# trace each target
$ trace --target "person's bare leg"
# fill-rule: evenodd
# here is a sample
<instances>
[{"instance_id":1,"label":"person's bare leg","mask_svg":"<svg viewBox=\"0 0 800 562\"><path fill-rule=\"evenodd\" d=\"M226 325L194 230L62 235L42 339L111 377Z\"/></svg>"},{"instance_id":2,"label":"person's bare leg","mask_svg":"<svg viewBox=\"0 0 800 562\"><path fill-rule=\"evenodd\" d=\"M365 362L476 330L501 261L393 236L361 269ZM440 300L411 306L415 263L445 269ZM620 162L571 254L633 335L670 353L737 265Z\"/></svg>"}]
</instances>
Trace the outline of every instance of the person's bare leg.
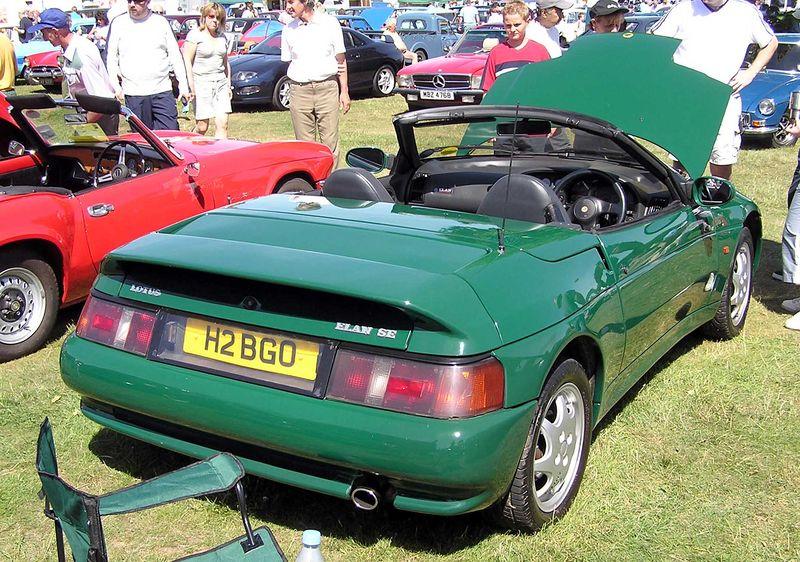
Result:
<instances>
[{"instance_id":1,"label":"person's bare leg","mask_svg":"<svg viewBox=\"0 0 800 562\"><path fill-rule=\"evenodd\" d=\"M209 123L209 119L196 120L196 124L193 131L202 135L205 135L208 129Z\"/></svg>"},{"instance_id":2,"label":"person's bare leg","mask_svg":"<svg viewBox=\"0 0 800 562\"><path fill-rule=\"evenodd\" d=\"M733 165L721 165L710 163L710 171L713 176L725 179L730 180L732 173L732 169Z\"/></svg>"},{"instance_id":3,"label":"person's bare leg","mask_svg":"<svg viewBox=\"0 0 800 562\"><path fill-rule=\"evenodd\" d=\"M215 134L215 138L220 139L228 139L228 113L223 113L216 116L215 119L215 125L216 129Z\"/></svg>"}]
</instances>

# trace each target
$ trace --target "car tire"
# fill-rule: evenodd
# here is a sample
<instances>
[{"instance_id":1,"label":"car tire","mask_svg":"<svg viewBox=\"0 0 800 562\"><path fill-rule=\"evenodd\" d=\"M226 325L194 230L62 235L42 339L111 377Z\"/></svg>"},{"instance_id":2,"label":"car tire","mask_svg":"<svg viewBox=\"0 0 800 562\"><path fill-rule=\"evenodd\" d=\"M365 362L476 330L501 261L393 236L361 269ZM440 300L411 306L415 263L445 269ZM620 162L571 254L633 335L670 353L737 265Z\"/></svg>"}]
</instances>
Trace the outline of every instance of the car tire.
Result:
<instances>
[{"instance_id":1,"label":"car tire","mask_svg":"<svg viewBox=\"0 0 800 562\"><path fill-rule=\"evenodd\" d=\"M291 84L288 76L284 76L279 79L274 88L272 99L272 104L277 110L284 111L289 110L289 92Z\"/></svg>"},{"instance_id":2,"label":"car tire","mask_svg":"<svg viewBox=\"0 0 800 562\"><path fill-rule=\"evenodd\" d=\"M9 361L31 353L41 347L47 339L55 323L59 306L59 286L53 268L37 255L27 252L12 250L0 258L0 363Z\"/></svg>"},{"instance_id":3,"label":"car tire","mask_svg":"<svg viewBox=\"0 0 800 562\"><path fill-rule=\"evenodd\" d=\"M414 51L417 56L417 62L420 62L428 59L428 56L426 52L422 49L416 49L418 50Z\"/></svg>"},{"instance_id":4,"label":"car tire","mask_svg":"<svg viewBox=\"0 0 800 562\"><path fill-rule=\"evenodd\" d=\"M313 191L314 187L309 182L302 178L295 177L284 181L280 184L275 191L275 193L304 193Z\"/></svg>"},{"instance_id":5,"label":"car tire","mask_svg":"<svg viewBox=\"0 0 800 562\"><path fill-rule=\"evenodd\" d=\"M784 115L781 120L781 128L770 136L770 143L773 148L792 147L797 143L797 137L787 133L783 127L789 123L789 115Z\"/></svg>"},{"instance_id":6,"label":"car tire","mask_svg":"<svg viewBox=\"0 0 800 562\"><path fill-rule=\"evenodd\" d=\"M752 293L754 244L749 228L744 228L740 235L732 261L730 273L724 289L719 307L713 319L705 325L705 331L708 336L714 339L727 340L734 338L740 333L745 323Z\"/></svg>"},{"instance_id":7,"label":"car tire","mask_svg":"<svg viewBox=\"0 0 800 562\"><path fill-rule=\"evenodd\" d=\"M384 97L392 94L395 88L395 70L389 65L384 65L378 69L373 78L373 83L372 88L373 94L377 97Z\"/></svg>"},{"instance_id":8,"label":"car tire","mask_svg":"<svg viewBox=\"0 0 800 562\"><path fill-rule=\"evenodd\" d=\"M591 386L584 369L576 360L568 359L559 364L548 379L537 403L533 421L509 490L506 495L490 509L490 514L498 524L520 531L536 531L547 523L559 519L567 512L577 493L585 468L591 439Z\"/></svg>"}]
</instances>

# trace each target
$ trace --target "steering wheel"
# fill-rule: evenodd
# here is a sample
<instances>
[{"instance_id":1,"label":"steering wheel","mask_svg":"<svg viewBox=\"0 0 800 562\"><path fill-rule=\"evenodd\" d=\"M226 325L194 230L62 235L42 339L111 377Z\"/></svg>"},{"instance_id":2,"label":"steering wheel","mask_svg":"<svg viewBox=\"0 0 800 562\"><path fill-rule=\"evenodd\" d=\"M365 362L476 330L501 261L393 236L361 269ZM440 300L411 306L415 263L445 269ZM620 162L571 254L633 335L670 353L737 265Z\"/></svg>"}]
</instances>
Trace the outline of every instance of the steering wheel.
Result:
<instances>
[{"instance_id":1,"label":"steering wheel","mask_svg":"<svg viewBox=\"0 0 800 562\"><path fill-rule=\"evenodd\" d=\"M556 193L565 205L571 218L575 220L582 228L589 230L595 229L600 215L607 214L615 216L615 221L613 225L621 224L625 220L627 206L624 191L619 181L606 171L583 168L569 173L558 181L554 187ZM611 187L618 201L613 202L607 201L596 196L590 186L586 184L589 194L580 196L571 201L571 192L574 186L580 181L590 178L599 178Z\"/></svg>"},{"instance_id":2,"label":"steering wheel","mask_svg":"<svg viewBox=\"0 0 800 562\"><path fill-rule=\"evenodd\" d=\"M144 155L139 146L133 142L125 140L119 140L110 143L102 150L95 164L92 176L92 185L95 187L100 183L114 180L118 180L144 173L146 165ZM101 164L108 152L115 147L120 147L117 162L111 169L109 173L99 176L99 172ZM129 168L126 162L126 146L131 146L138 153L139 161L139 171Z\"/></svg>"}]
</instances>

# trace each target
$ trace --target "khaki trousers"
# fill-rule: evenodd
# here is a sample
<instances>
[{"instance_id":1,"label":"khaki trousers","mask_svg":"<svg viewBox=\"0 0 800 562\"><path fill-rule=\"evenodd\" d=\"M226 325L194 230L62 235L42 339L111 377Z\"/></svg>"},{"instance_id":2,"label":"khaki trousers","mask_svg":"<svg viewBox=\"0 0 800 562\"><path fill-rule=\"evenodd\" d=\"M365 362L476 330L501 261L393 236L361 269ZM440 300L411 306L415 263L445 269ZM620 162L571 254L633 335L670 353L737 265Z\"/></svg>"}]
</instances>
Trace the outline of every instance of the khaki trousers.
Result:
<instances>
[{"instance_id":1,"label":"khaki trousers","mask_svg":"<svg viewBox=\"0 0 800 562\"><path fill-rule=\"evenodd\" d=\"M333 153L334 159L334 167L338 166L339 152L339 86L336 76L324 81L304 83L292 82L290 88L290 113L296 140L315 141L318 133L320 143L329 147Z\"/></svg>"}]
</instances>

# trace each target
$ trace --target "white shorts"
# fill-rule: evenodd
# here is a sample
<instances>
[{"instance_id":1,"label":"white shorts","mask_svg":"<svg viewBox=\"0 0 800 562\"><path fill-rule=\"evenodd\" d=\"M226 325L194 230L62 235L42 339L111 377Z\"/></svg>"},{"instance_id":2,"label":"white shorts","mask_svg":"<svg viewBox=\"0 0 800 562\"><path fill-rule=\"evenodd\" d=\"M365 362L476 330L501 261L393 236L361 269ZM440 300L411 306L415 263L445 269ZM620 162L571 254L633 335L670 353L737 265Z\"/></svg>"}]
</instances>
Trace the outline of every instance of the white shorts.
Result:
<instances>
[{"instance_id":1,"label":"white shorts","mask_svg":"<svg viewBox=\"0 0 800 562\"><path fill-rule=\"evenodd\" d=\"M203 120L229 113L231 113L230 82L225 75L211 77L195 75L195 120Z\"/></svg>"},{"instance_id":2,"label":"white shorts","mask_svg":"<svg viewBox=\"0 0 800 562\"><path fill-rule=\"evenodd\" d=\"M741 140L740 119L742 108L741 97L737 94L730 97L720 128L713 147L710 159L710 163L717 165L731 165L737 163Z\"/></svg>"}]
</instances>

